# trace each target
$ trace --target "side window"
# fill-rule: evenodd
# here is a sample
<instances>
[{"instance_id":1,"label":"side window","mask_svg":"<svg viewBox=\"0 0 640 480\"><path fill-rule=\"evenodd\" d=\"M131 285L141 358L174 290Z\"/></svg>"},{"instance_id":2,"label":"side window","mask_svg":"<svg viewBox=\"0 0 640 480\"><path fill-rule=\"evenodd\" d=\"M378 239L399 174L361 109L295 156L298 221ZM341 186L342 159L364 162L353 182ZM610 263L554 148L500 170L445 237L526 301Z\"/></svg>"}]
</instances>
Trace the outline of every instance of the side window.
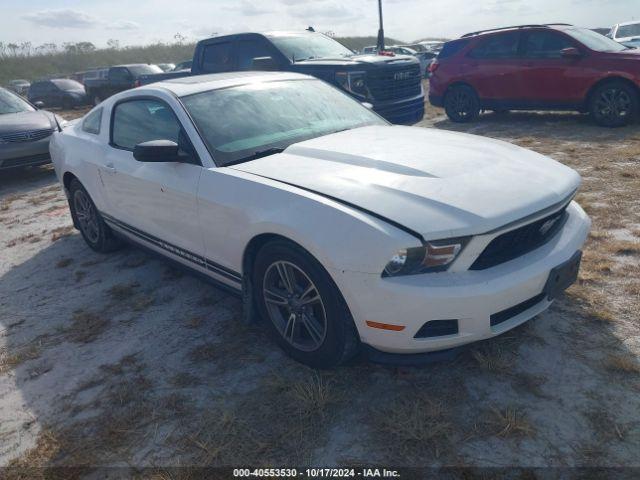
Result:
<instances>
[{"instance_id":1,"label":"side window","mask_svg":"<svg viewBox=\"0 0 640 480\"><path fill-rule=\"evenodd\" d=\"M445 43L441 51L437 54L437 58L442 59L450 57L456 54L463 49L469 44L470 40L457 40Z\"/></svg>"},{"instance_id":2,"label":"side window","mask_svg":"<svg viewBox=\"0 0 640 480\"><path fill-rule=\"evenodd\" d=\"M99 108L86 116L82 123L82 131L96 135L100 133L101 123L102 118L103 108Z\"/></svg>"},{"instance_id":3,"label":"side window","mask_svg":"<svg viewBox=\"0 0 640 480\"><path fill-rule=\"evenodd\" d=\"M519 32L510 32L490 36L478 44L470 53L471 58L484 59L500 59L513 58L518 55L518 50Z\"/></svg>"},{"instance_id":4,"label":"side window","mask_svg":"<svg viewBox=\"0 0 640 480\"><path fill-rule=\"evenodd\" d=\"M264 43L258 40L240 40L236 46L236 50L237 66L239 70L251 70L258 69L254 65L254 59L261 58L271 57L272 54Z\"/></svg>"},{"instance_id":5,"label":"side window","mask_svg":"<svg viewBox=\"0 0 640 480\"><path fill-rule=\"evenodd\" d=\"M113 145L124 149L133 150L136 144L153 140L169 140L180 144L181 137L180 133L181 129L180 125L172 110L165 104L160 101L141 99L127 101L116 105L113 114L111 140Z\"/></svg>"},{"instance_id":6,"label":"side window","mask_svg":"<svg viewBox=\"0 0 640 480\"><path fill-rule=\"evenodd\" d=\"M126 81L131 79L131 74L126 68L120 67L110 69L108 75L109 80L116 81Z\"/></svg>"},{"instance_id":7,"label":"side window","mask_svg":"<svg viewBox=\"0 0 640 480\"><path fill-rule=\"evenodd\" d=\"M222 42L206 45L204 48L202 56L202 68L204 72L211 72L211 73L232 71L233 67L231 55L231 42Z\"/></svg>"},{"instance_id":8,"label":"side window","mask_svg":"<svg viewBox=\"0 0 640 480\"><path fill-rule=\"evenodd\" d=\"M524 51L525 56L529 58L561 58L563 49L575 46L567 38L560 34L554 32L544 31L534 31L527 34L525 42Z\"/></svg>"}]
</instances>

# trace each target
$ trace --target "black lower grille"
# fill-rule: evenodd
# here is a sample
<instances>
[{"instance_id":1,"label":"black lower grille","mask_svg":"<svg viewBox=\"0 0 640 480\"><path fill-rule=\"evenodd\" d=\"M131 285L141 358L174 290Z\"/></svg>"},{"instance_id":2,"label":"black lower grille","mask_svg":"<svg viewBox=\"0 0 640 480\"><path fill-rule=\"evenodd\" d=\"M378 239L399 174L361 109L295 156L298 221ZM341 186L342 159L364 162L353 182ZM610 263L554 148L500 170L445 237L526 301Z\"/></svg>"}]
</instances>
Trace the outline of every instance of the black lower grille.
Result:
<instances>
[{"instance_id":1,"label":"black lower grille","mask_svg":"<svg viewBox=\"0 0 640 480\"><path fill-rule=\"evenodd\" d=\"M459 330L457 320L432 320L425 323L414 336L414 338L421 338L436 337L457 334Z\"/></svg>"},{"instance_id":2,"label":"black lower grille","mask_svg":"<svg viewBox=\"0 0 640 480\"><path fill-rule=\"evenodd\" d=\"M562 228L567 216L566 207L561 210L536 221L505 233L497 237L491 241L475 261L470 268L472 270L484 270L516 258L534 250L547 242Z\"/></svg>"},{"instance_id":3,"label":"black lower grille","mask_svg":"<svg viewBox=\"0 0 640 480\"><path fill-rule=\"evenodd\" d=\"M419 65L409 65L411 66L400 67L396 69L385 69L379 72L372 72L367 74L367 86L374 100L379 101L385 101L412 97L420 94L421 90L421 78Z\"/></svg>"},{"instance_id":4,"label":"black lower grille","mask_svg":"<svg viewBox=\"0 0 640 480\"><path fill-rule=\"evenodd\" d=\"M0 161L0 169L17 167L22 166L38 165L50 162L50 155L47 153L41 154L25 157L16 158Z\"/></svg>"},{"instance_id":5,"label":"black lower grille","mask_svg":"<svg viewBox=\"0 0 640 480\"><path fill-rule=\"evenodd\" d=\"M545 294L544 292L540 294L521 303L491 315L490 318L490 324L492 327L504 322L510 319L531 308L541 302L545 298Z\"/></svg>"}]
</instances>

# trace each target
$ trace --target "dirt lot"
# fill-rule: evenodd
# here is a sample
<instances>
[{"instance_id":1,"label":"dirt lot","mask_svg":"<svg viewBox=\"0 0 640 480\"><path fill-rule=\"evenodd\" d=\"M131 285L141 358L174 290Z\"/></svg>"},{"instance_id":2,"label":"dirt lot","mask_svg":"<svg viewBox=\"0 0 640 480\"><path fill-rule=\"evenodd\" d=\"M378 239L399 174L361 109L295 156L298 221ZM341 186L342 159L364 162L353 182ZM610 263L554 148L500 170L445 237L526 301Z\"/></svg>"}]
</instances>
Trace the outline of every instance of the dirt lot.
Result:
<instances>
[{"instance_id":1,"label":"dirt lot","mask_svg":"<svg viewBox=\"0 0 640 480\"><path fill-rule=\"evenodd\" d=\"M611 130L597 128L581 115L525 113L487 114L471 126L452 125L439 110L430 109L420 126L463 131L504 139L548 155L577 169L585 179L578 198L594 222L579 281L550 310L523 326L496 339L477 345L454 361L417 368L391 368L359 361L334 371L314 372L285 357L260 328L241 325L239 300L132 247L107 257L90 251L72 226L65 202L50 167L0 175L0 464L21 467L49 465L153 467L162 475L169 466L218 465L328 465L351 464L489 466L640 466L640 136L640 126Z\"/></svg>"}]
</instances>

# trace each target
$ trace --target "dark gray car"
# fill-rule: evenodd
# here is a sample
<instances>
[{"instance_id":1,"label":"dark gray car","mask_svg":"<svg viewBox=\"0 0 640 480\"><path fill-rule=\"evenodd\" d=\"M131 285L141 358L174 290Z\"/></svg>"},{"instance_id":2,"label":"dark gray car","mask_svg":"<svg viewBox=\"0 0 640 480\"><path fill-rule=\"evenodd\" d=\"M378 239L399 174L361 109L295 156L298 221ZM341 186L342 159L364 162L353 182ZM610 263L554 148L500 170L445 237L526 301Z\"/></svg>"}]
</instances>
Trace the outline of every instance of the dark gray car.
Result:
<instances>
[{"instance_id":1,"label":"dark gray car","mask_svg":"<svg viewBox=\"0 0 640 480\"><path fill-rule=\"evenodd\" d=\"M52 162L49 155L49 138L58 126L58 121L52 113L38 109L30 103L17 95L3 88L0 88L0 170L20 167L41 165Z\"/></svg>"}]
</instances>

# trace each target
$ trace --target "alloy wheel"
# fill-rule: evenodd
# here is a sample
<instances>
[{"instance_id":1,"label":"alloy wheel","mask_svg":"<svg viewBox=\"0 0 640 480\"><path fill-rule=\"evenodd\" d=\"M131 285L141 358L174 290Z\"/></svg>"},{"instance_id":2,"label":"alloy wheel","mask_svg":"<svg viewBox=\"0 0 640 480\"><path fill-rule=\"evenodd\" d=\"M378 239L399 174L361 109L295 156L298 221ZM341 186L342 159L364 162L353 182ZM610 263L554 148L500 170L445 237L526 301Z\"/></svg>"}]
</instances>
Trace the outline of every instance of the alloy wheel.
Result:
<instances>
[{"instance_id":1,"label":"alloy wheel","mask_svg":"<svg viewBox=\"0 0 640 480\"><path fill-rule=\"evenodd\" d=\"M74 210L81 229L88 241L94 244L98 242L100 233L99 228L97 212L93 204L86 193L82 190L76 190L74 196Z\"/></svg>"},{"instance_id":2,"label":"alloy wheel","mask_svg":"<svg viewBox=\"0 0 640 480\"><path fill-rule=\"evenodd\" d=\"M314 351L322 346L327 332L327 322L325 308L319 290L307 274L295 264L287 261L276 261L269 266L265 273L263 283L263 297L270 319L283 339L296 349L309 352Z\"/></svg>"},{"instance_id":3,"label":"alloy wheel","mask_svg":"<svg viewBox=\"0 0 640 480\"><path fill-rule=\"evenodd\" d=\"M624 119L628 117L632 114L633 103L628 93L624 90L613 87L602 91L596 100L595 104L597 114L603 118L608 118L612 120Z\"/></svg>"}]
</instances>

